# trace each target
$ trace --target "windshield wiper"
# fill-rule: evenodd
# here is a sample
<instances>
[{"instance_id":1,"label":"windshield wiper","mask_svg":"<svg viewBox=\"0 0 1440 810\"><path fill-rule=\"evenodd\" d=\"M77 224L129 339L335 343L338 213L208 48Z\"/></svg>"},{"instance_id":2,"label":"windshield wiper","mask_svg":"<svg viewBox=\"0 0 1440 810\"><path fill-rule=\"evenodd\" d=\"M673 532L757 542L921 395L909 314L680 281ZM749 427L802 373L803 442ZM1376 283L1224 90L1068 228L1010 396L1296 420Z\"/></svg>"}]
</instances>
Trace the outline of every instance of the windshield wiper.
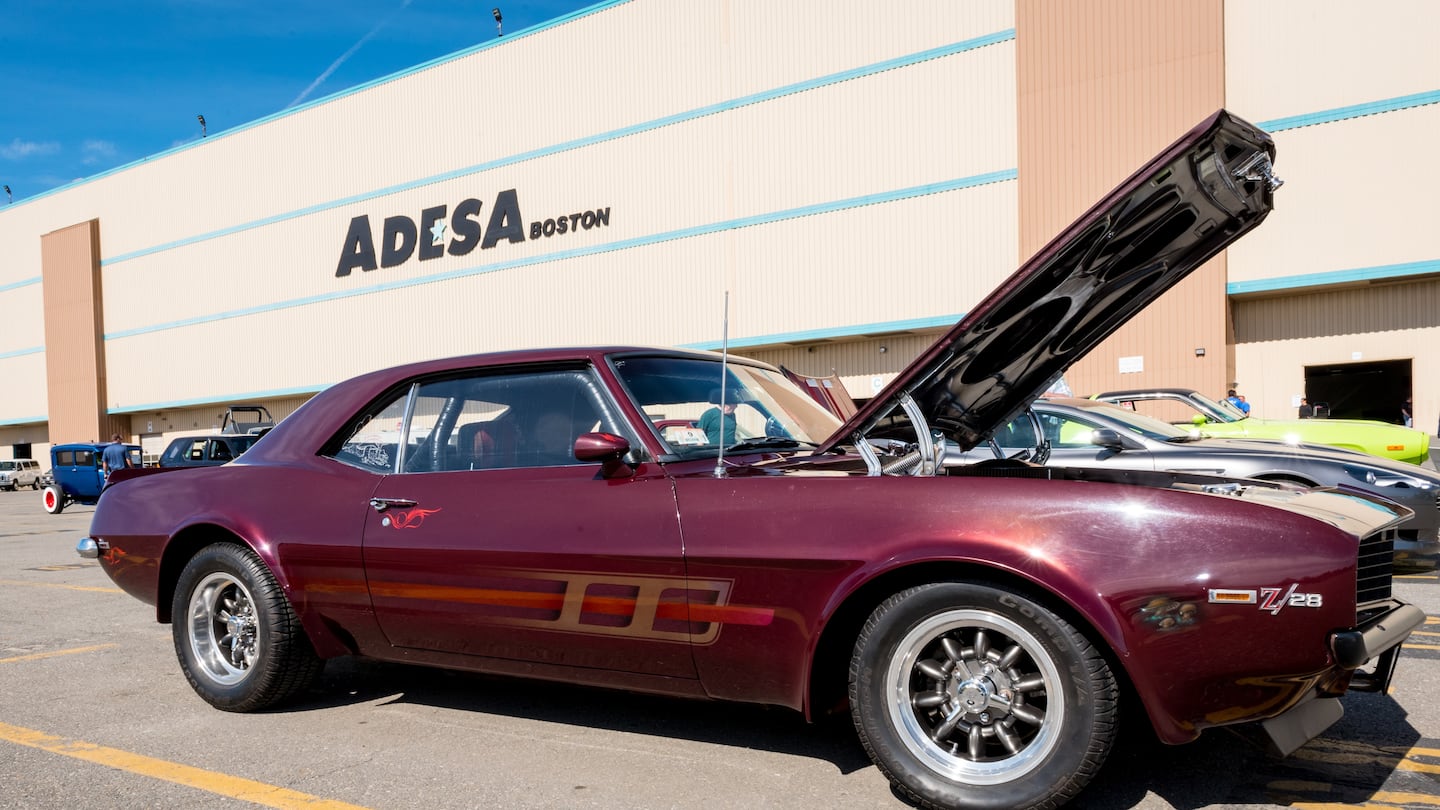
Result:
<instances>
[{"instance_id":1,"label":"windshield wiper","mask_svg":"<svg viewBox=\"0 0 1440 810\"><path fill-rule=\"evenodd\" d=\"M738 449L775 448L793 448L801 446L818 447L815 443L802 441L786 437L757 436L740 440L726 448L727 452Z\"/></svg>"}]
</instances>

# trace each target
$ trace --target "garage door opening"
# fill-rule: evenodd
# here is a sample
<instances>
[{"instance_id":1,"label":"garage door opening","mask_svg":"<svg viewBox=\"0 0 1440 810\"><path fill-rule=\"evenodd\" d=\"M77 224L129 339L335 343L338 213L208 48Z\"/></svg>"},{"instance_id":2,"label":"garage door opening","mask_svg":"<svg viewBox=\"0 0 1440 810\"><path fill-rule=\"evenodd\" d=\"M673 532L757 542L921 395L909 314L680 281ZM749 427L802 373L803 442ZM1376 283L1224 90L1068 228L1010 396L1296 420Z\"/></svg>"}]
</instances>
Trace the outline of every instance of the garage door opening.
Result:
<instances>
[{"instance_id":1,"label":"garage door opening","mask_svg":"<svg viewBox=\"0 0 1440 810\"><path fill-rule=\"evenodd\" d=\"M1400 360L1309 366L1305 367L1305 396L1321 416L1322 407L1328 406L1329 418L1367 419L1393 423L1403 423L1401 408L1412 395L1412 360Z\"/></svg>"}]
</instances>

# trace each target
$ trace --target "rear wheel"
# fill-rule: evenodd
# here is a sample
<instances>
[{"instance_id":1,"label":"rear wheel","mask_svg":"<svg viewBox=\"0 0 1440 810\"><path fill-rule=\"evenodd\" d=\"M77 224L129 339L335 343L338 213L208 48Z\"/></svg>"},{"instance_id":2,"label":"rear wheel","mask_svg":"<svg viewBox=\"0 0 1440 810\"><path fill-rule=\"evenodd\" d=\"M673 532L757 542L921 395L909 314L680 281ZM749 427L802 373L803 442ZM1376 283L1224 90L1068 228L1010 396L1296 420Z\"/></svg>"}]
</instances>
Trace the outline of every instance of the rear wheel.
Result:
<instances>
[{"instance_id":1,"label":"rear wheel","mask_svg":"<svg viewBox=\"0 0 1440 810\"><path fill-rule=\"evenodd\" d=\"M207 546L188 562L179 579L172 603L173 639L181 667L194 690L211 705L227 711L244 712L258 710L285 700L307 689L324 666L313 650L297 617L267 566L250 549L228 543Z\"/></svg>"},{"instance_id":2,"label":"rear wheel","mask_svg":"<svg viewBox=\"0 0 1440 810\"><path fill-rule=\"evenodd\" d=\"M857 640L850 673L850 694L853 718L863 744L879 768L906 794L928 808L1056 808L1077 794L1097 772L1111 748L1115 735L1118 688L1107 663L1082 634L1048 609L1021 594L995 587L957 583L935 583L906 590L888 599L874 611Z\"/></svg>"},{"instance_id":3,"label":"rear wheel","mask_svg":"<svg viewBox=\"0 0 1440 810\"><path fill-rule=\"evenodd\" d=\"M46 512L52 514L60 514L65 507L66 503L65 496L58 486L54 485L49 485L45 489L42 495L42 504Z\"/></svg>"}]
</instances>

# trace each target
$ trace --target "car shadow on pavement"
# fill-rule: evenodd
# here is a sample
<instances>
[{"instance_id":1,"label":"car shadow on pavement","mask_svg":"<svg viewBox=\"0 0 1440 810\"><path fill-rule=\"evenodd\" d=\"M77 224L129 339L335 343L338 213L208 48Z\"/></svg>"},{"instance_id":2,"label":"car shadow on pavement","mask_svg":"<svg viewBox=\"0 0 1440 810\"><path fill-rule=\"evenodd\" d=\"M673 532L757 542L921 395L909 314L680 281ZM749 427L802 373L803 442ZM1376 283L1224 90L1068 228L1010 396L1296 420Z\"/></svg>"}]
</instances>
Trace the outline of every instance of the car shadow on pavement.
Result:
<instances>
[{"instance_id":1,"label":"car shadow on pavement","mask_svg":"<svg viewBox=\"0 0 1440 810\"><path fill-rule=\"evenodd\" d=\"M1258 736L1246 730L1209 729L1194 743L1177 746L1161 744L1148 728L1127 730L1103 769L1084 794L1084 807L1099 810L1118 810L1135 807L1151 792L1178 810L1195 810L1203 807L1256 805L1365 806L1396 772L1408 749L1422 738L1408 721L1404 708L1390 696L1352 692L1341 699L1347 714L1325 732L1284 759L1269 754Z\"/></svg>"},{"instance_id":2,"label":"car shadow on pavement","mask_svg":"<svg viewBox=\"0 0 1440 810\"><path fill-rule=\"evenodd\" d=\"M778 707L665 697L561 683L486 675L350 658L330 659L318 685L299 699L274 708L276 712L310 711L385 699L382 705L404 703L771 751L831 762L841 774L872 766L846 714L808 724L800 713Z\"/></svg>"},{"instance_id":3,"label":"car shadow on pavement","mask_svg":"<svg viewBox=\"0 0 1440 810\"><path fill-rule=\"evenodd\" d=\"M403 703L769 751L830 762L842 775L873 767L845 713L808 724L798 712L772 707L655 696L560 683L508 678L349 658L330 660L320 682L300 699L276 708L277 712L306 712L379 700L384 705ZM1403 708L1390 696L1353 693L1342 699L1347 713L1335 726L1285 759L1273 757L1251 736L1224 729L1210 729L1195 742L1177 747L1160 743L1142 718L1129 717L1107 763L1079 800L1087 809L1114 810L1137 807L1153 793L1178 810L1216 806L1333 803L1362 805L1383 788L1420 736L1409 723Z\"/></svg>"}]
</instances>

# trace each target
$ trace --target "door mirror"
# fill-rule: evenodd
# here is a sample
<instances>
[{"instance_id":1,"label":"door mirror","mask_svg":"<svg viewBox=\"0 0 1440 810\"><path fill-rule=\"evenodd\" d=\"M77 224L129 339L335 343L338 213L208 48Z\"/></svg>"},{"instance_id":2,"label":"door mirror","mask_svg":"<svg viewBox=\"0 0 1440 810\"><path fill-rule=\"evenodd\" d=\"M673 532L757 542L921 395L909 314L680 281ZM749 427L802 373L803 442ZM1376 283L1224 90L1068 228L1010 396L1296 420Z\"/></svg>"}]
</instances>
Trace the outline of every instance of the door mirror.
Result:
<instances>
[{"instance_id":1,"label":"door mirror","mask_svg":"<svg viewBox=\"0 0 1440 810\"><path fill-rule=\"evenodd\" d=\"M583 462L602 462L602 476L606 478L627 476L633 473L633 469L623 460L632 447L625 437L616 434L601 432L584 433L577 437L574 444L573 452L576 459Z\"/></svg>"},{"instance_id":2,"label":"door mirror","mask_svg":"<svg viewBox=\"0 0 1440 810\"><path fill-rule=\"evenodd\" d=\"M1091 444L1097 446L1112 450L1119 452L1125 449L1125 444L1120 434L1116 430L1105 428L1097 428L1091 432Z\"/></svg>"}]
</instances>

